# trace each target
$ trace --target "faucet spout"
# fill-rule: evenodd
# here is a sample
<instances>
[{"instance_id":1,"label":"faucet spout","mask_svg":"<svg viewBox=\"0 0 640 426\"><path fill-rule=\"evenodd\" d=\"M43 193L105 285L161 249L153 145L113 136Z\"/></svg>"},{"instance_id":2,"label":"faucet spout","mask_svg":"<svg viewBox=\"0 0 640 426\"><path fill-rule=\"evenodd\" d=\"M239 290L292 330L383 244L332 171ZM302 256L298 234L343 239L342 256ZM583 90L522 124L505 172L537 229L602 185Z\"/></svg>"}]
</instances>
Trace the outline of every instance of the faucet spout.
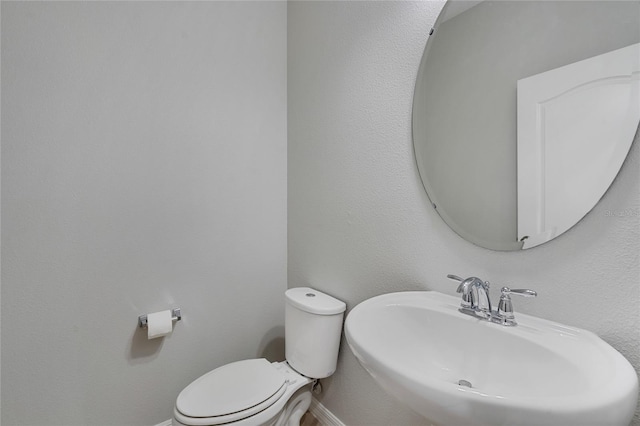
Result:
<instances>
[{"instance_id":1,"label":"faucet spout","mask_svg":"<svg viewBox=\"0 0 640 426\"><path fill-rule=\"evenodd\" d=\"M462 298L460 310L461 312L474 315L486 319L491 318L492 312L492 308L489 293L489 289L490 285L488 281L484 281L477 277L470 277L464 280L456 276L448 275L448 278L459 281L461 281L456 291L462 294Z\"/></svg>"},{"instance_id":2,"label":"faucet spout","mask_svg":"<svg viewBox=\"0 0 640 426\"><path fill-rule=\"evenodd\" d=\"M461 306L465 308L475 309L478 304L478 293L476 289L478 284L483 282L479 278L475 277L470 277L461 281L456 291L457 293L461 293L462 297Z\"/></svg>"},{"instance_id":3,"label":"faucet spout","mask_svg":"<svg viewBox=\"0 0 640 426\"><path fill-rule=\"evenodd\" d=\"M477 293L477 300L476 313L483 318L488 319L492 318L492 309L489 291L490 285L488 281L485 281L475 285L474 288Z\"/></svg>"}]
</instances>

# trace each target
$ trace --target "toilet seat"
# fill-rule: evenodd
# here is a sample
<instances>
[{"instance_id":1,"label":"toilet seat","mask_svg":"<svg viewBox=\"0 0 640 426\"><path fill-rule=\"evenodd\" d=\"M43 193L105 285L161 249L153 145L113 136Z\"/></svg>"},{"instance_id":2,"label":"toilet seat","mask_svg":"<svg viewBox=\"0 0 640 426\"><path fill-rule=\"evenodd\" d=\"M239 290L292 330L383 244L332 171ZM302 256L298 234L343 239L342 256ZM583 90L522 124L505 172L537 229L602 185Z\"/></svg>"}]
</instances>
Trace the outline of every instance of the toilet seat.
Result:
<instances>
[{"instance_id":1,"label":"toilet seat","mask_svg":"<svg viewBox=\"0 0 640 426\"><path fill-rule=\"evenodd\" d=\"M213 425L234 422L254 415L268 408L277 402L284 394L287 388L287 377L282 371L276 368L265 359L251 359L228 364L211 371L190 384L179 394L174 412L176 419L182 423L193 425Z\"/></svg>"}]
</instances>

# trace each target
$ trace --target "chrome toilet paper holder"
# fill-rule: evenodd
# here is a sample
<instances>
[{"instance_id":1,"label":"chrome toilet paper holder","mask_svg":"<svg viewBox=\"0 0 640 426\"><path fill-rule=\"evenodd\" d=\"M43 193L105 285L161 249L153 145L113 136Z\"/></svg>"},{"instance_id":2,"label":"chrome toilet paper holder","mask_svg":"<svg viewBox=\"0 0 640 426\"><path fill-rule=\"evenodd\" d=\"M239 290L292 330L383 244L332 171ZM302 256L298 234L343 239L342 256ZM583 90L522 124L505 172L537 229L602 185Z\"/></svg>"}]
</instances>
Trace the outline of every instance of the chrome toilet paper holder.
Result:
<instances>
[{"instance_id":1,"label":"chrome toilet paper holder","mask_svg":"<svg viewBox=\"0 0 640 426\"><path fill-rule=\"evenodd\" d=\"M179 308L174 308L171 310L172 316L172 320L174 323L181 320L181 309ZM143 314L145 315L140 315L138 318L138 323L140 328L147 328L147 314Z\"/></svg>"}]
</instances>

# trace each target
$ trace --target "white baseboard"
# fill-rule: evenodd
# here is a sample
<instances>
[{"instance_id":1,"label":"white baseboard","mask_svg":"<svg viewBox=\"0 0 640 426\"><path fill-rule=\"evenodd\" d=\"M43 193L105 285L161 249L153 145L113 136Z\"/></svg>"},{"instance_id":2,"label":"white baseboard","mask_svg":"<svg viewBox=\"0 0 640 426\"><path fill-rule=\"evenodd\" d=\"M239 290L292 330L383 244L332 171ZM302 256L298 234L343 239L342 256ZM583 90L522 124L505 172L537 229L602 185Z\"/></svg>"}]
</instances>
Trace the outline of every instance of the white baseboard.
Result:
<instances>
[{"instance_id":1,"label":"white baseboard","mask_svg":"<svg viewBox=\"0 0 640 426\"><path fill-rule=\"evenodd\" d=\"M309 410L311 413L318 421L321 426L346 426L338 418L318 401L314 397L312 399ZM172 426L172 420L169 419L154 426Z\"/></svg>"},{"instance_id":2,"label":"white baseboard","mask_svg":"<svg viewBox=\"0 0 640 426\"><path fill-rule=\"evenodd\" d=\"M312 401L309 410L313 416L317 419L321 426L344 426L346 425L316 399L312 397Z\"/></svg>"}]
</instances>

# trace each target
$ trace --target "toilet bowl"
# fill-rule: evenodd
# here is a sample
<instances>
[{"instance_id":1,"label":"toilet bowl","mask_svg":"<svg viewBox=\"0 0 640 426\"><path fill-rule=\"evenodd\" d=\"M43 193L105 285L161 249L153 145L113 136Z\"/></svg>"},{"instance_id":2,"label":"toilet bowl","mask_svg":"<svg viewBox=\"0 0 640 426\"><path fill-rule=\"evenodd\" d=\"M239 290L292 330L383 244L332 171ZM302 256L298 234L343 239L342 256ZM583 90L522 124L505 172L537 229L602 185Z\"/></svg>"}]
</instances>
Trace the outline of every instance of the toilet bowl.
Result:
<instances>
[{"instance_id":1,"label":"toilet bowl","mask_svg":"<svg viewBox=\"0 0 640 426\"><path fill-rule=\"evenodd\" d=\"M301 417L307 410L311 401L311 385L313 380L297 373L286 362L270 363L264 359L251 359L228 364L212 371L196 380L181 392L176 402L173 426L182 425L186 426L232 424L240 426L269 425L297 425Z\"/></svg>"},{"instance_id":2,"label":"toilet bowl","mask_svg":"<svg viewBox=\"0 0 640 426\"><path fill-rule=\"evenodd\" d=\"M314 381L332 375L336 368L345 304L337 299L308 287L287 289L285 319L285 345L286 361L271 363L265 359L251 359L235 362L216 368L192 382L179 394L174 409L173 426L208 426L225 424L236 426L298 426L302 416L308 409L311 402L311 387Z\"/></svg>"}]
</instances>

